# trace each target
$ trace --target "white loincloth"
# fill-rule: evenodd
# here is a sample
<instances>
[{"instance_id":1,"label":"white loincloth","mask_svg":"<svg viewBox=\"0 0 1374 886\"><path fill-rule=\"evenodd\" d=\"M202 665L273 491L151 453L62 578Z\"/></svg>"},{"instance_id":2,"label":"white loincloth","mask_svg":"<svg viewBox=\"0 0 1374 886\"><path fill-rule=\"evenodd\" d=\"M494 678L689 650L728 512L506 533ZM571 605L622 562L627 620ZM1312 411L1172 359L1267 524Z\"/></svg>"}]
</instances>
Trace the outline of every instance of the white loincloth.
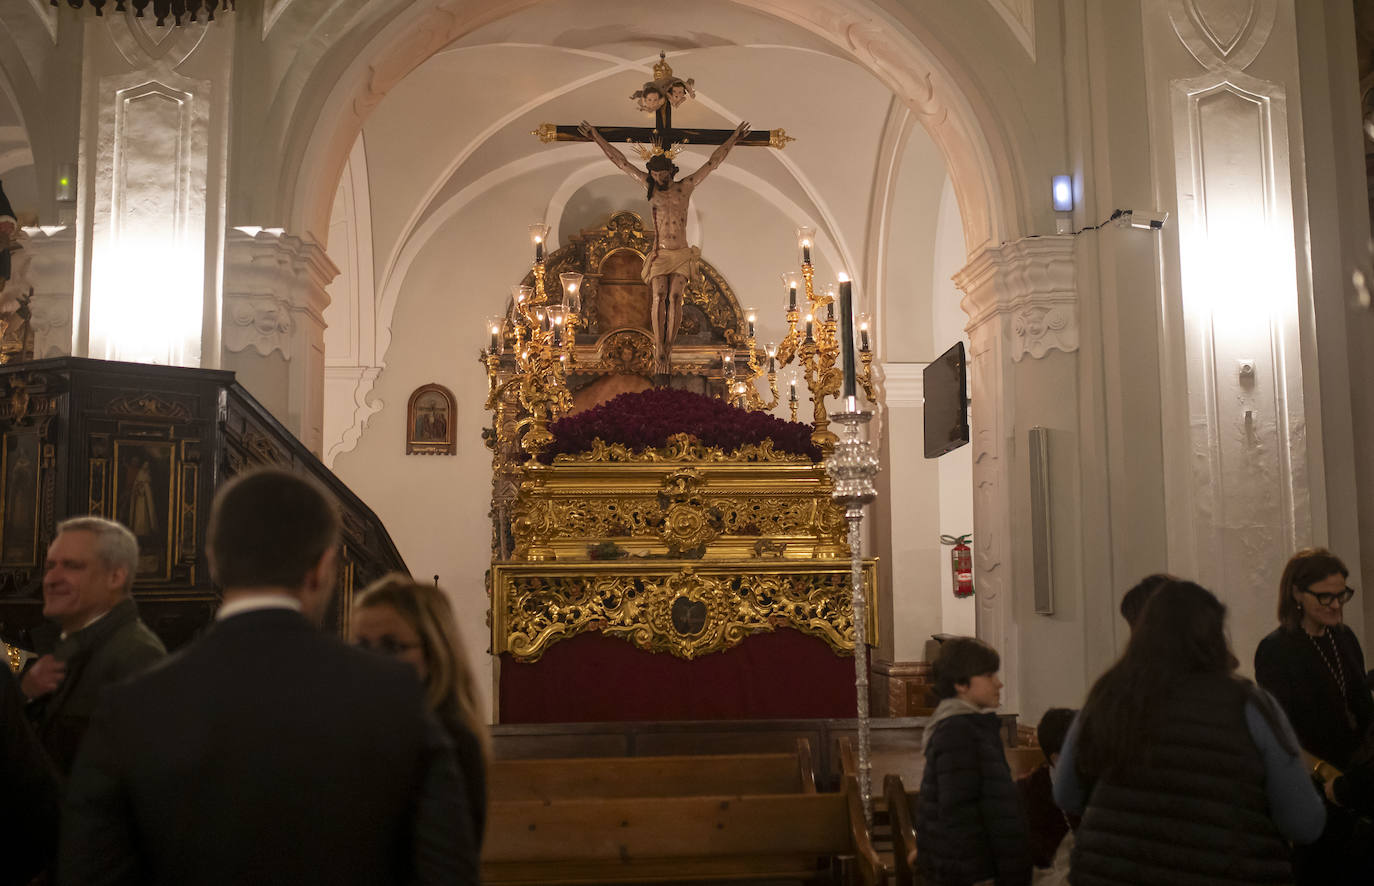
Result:
<instances>
[{"instance_id":1,"label":"white loincloth","mask_svg":"<svg viewBox=\"0 0 1374 886\"><path fill-rule=\"evenodd\" d=\"M644 263L641 277L648 284L656 277L676 274L685 277L690 282L699 279L700 248L695 245L676 249L661 248L650 252Z\"/></svg>"}]
</instances>

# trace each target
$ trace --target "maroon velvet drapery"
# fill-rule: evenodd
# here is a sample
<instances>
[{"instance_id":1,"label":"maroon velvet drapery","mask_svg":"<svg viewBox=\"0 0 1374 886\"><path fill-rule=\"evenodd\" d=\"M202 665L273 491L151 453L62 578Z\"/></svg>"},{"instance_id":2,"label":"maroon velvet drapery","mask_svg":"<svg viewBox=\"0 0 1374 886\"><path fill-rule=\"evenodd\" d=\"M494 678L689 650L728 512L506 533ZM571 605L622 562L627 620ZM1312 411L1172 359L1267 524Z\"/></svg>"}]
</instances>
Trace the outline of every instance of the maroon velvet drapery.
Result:
<instances>
[{"instance_id":1,"label":"maroon velvet drapery","mask_svg":"<svg viewBox=\"0 0 1374 886\"><path fill-rule=\"evenodd\" d=\"M689 661L671 655L644 652L623 640L591 632L554 643L536 663L521 663L503 654L500 675L500 722L510 723L807 718L853 718L856 714L854 661L851 655L839 655L822 640L787 628L752 636L734 648Z\"/></svg>"}]
</instances>

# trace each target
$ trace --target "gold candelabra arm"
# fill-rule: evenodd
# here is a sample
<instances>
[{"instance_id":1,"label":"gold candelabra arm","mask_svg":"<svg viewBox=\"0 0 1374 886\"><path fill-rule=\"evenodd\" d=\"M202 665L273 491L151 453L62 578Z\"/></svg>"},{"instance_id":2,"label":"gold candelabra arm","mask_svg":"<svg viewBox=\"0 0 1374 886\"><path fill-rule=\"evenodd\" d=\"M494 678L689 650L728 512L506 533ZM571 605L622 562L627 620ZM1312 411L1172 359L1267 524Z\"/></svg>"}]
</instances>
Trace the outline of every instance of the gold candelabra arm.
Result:
<instances>
[{"instance_id":1,"label":"gold candelabra arm","mask_svg":"<svg viewBox=\"0 0 1374 886\"><path fill-rule=\"evenodd\" d=\"M788 310L787 315L789 330L778 347L777 359L779 366L788 366L797 357L805 335L798 327L798 310Z\"/></svg>"},{"instance_id":2,"label":"gold candelabra arm","mask_svg":"<svg viewBox=\"0 0 1374 886\"><path fill-rule=\"evenodd\" d=\"M864 368L857 378L857 382L864 392L865 396L870 403L876 406L877 402L872 376L873 351L861 351L860 356Z\"/></svg>"},{"instance_id":3,"label":"gold candelabra arm","mask_svg":"<svg viewBox=\"0 0 1374 886\"><path fill-rule=\"evenodd\" d=\"M770 411L778 405L780 398L777 383L777 371L771 371L766 373L768 381L769 393L769 399L764 402L760 396L760 409ZM794 415L792 420L795 420L795 405L793 408Z\"/></svg>"},{"instance_id":4,"label":"gold candelabra arm","mask_svg":"<svg viewBox=\"0 0 1374 886\"><path fill-rule=\"evenodd\" d=\"M544 279L545 261L542 259L536 259L532 266L535 289L535 304L541 304L545 303L547 297Z\"/></svg>"},{"instance_id":5,"label":"gold candelabra arm","mask_svg":"<svg viewBox=\"0 0 1374 886\"><path fill-rule=\"evenodd\" d=\"M500 365L500 355L493 351L487 350L482 359L486 367L489 385L489 390L484 409L490 410L496 409L498 392L498 377Z\"/></svg>"}]
</instances>

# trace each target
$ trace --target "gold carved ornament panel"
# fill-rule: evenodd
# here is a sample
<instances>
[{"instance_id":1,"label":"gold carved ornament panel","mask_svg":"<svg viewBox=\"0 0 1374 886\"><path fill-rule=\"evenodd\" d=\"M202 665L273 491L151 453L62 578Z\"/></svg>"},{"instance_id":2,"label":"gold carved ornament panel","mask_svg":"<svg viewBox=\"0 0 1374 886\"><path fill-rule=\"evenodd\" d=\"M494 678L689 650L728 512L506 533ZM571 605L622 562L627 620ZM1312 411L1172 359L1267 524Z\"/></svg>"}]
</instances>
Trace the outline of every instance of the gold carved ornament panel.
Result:
<instances>
[{"instance_id":1,"label":"gold carved ornament panel","mask_svg":"<svg viewBox=\"0 0 1374 886\"><path fill-rule=\"evenodd\" d=\"M822 469L807 458L775 451L770 440L726 453L684 434L672 436L664 449L635 452L620 444L607 445L598 438L589 452L556 458L553 466L529 466L512 510L513 555L516 560L538 560L575 555L573 549L621 539L643 550L660 550L674 556L731 557L760 538L791 547L788 557L835 556L847 554L845 522Z\"/></svg>"},{"instance_id":2,"label":"gold carved ornament panel","mask_svg":"<svg viewBox=\"0 0 1374 886\"><path fill-rule=\"evenodd\" d=\"M645 651L670 654L689 660L733 647L751 635L786 627L820 638L839 654L852 652L854 639L848 564L828 568L809 564L766 565L757 561L705 565L663 560L653 566L621 563L567 565L560 567L497 565L493 568L494 651L509 653L519 662L536 662L554 642L591 631L618 637ZM863 568L868 596L872 599L876 576L875 561L869 559Z\"/></svg>"}]
</instances>

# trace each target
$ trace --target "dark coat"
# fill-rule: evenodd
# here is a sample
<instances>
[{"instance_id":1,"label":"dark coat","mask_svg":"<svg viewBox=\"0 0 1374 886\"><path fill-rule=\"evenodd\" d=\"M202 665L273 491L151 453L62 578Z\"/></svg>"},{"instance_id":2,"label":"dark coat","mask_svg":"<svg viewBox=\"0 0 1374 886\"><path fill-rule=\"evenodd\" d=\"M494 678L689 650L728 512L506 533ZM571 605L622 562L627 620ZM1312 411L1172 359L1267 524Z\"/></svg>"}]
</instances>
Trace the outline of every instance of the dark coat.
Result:
<instances>
[{"instance_id":1,"label":"dark coat","mask_svg":"<svg viewBox=\"0 0 1374 886\"><path fill-rule=\"evenodd\" d=\"M22 886L50 864L56 853L58 828L58 785L52 766L34 736L23 714L24 703L18 684L8 666L0 662L0 729L0 793L8 812L0 829L0 886Z\"/></svg>"},{"instance_id":2,"label":"dark coat","mask_svg":"<svg viewBox=\"0 0 1374 886\"><path fill-rule=\"evenodd\" d=\"M1346 625L1330 628L1346 679L1348 702L1357 722L1353 728L1347 719L1338 686L1312 639L1300 628L1280 627L1264 638L1255 652L1256 680L1274 695L1287 714L1304 749L1348 773L1334 784L1341 807L1328 805L1327 826L1318 842L1298 848L1295 854L1298 882L1307 886L1343 886L1347 884L1368 884L1374 874L1374 855L1370 848L1370 832L1351 810L1367 815L1374 809L1374 761L1357 754L1374 721L1374 703L1365 680L1364 659L1359 641ZM1358 755L1366 758L1357 766L1352 759Z\"/></svg>"},{"instance_id":3,"label":"dark coat","mask_svg":"<svg viewBox=\"0 0 1374 886\"><path fill-rule=\"evenodd\" d=\"M455 702L437 712L439 721L448 733L454 749L458 766L466 788L469 811L471 815L476 846L480 849L484 837L487 805L487 790L486 761L480 740L464 724Z\"/></svg>"},{"instance_id":4,"label":"dark coat","mask_svg":"<svg viewBox=\"0 0 1374 886\"><path fill-rule=\"evenodd\" d=\"M130 598L122 601L96 622L59 640L49 652L67 665L66 675L55 692L31 702L28 711L40 741L63 777L69 773L81 741L102 694L108 686L143 671L166 656L165 648L159 638L139 619L135 602Z\"/></svg>"},{"instance_id":5,"label":"dark coat","mask_svg":"<svg viewBox=\"0 0 1374 886\"><path fill-rule=\"evenodd\" d=\"M1261 641L1255 655L1256 681L1275 696L1287 715L1304 749L1340 769L1347 768L1374 720L1374 701L1364 680L1365 664L1359 641L1349 627L1342 625L1330 629L1345 672L1350 707L1357 721L1353 729L1347 719L1337 683L1313 642L1302 629L1277 628Z\"/></svg>"},{"instance_id":6,"label":"dark coat","mask_svg":"<svg viewBox=\"0 0 1374 886\"><path fill-rule=\"evenodd\" d=\"M1015 781L1027 819L1030 851L1033 864L1039 868L1049 868L1063 839L1078 822L1078 818L1067 816L1056 804L1053 797L1053 786L1050 767L1046 762Z\"/></svg>"},{"instance_id":7,"label":"dark coat","mask_svg":"<svg viewBox=\"0 0 1374 886\"><path fill-rule=\"evenodd\" d=\"M1001 723L996 713L954 715L938 723L925 748L925 765L917 810L917 866L927 880L940 886L965 886L992 878L1000 886L1031 883L1031 863L1027 839L1027 826L1001 742Z\"/></svg>"},{"instance_id":8,"label":"dark coat","mask_svg":"<svg viewBox=\"0 0 1374 886\"><path fill-rule=\"evenodd\" d=\"M214 624L205 636L160 666L109 691L92 724L66 790L58 875L61 885L148 884L191 886L304 884L477 883L477 858L463 787L445 731L427 710L419 682L409 667L343 644L291 610L270 609L241 613Z\"/></svg>"},{"instance_id":9,"label":"dark coat","mask_svg":"<svg viewBox=\"0 0 1374 886\"><path fill-rule=\"evenodd\" d=\"M1192 678L1174 689L1151 722L1144 760L1093 780L1079 770L1091 794L1078 829L1072 859L1071 882L1079 886L1134 884L1141 886L1250 886L1293 882L1288 846L1270 819L1263 759L1245 723L1245 704L1257 696L1249 684L1222 673Z\"/></svg>"}]
</instances>

